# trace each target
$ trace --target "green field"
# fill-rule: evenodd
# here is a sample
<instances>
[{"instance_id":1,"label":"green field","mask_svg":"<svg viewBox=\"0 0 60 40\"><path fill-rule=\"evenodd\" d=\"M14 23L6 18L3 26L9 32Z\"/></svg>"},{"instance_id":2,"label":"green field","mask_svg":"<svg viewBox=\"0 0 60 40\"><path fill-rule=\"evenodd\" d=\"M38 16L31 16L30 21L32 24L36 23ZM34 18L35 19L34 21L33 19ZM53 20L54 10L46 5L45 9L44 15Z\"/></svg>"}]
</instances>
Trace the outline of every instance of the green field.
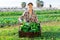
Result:
<instances>
[{"instance_id":1,"label":"green field","mask_svg":"<svg viewBox=\"0 0 60 40\"><path fill-rule=\"evenodd\" d=\"M42 37L35 37L34 40L60 40L60 26L42 26ZM32 38L26 38L28 37L24 38L19 38L18 35L18 26L14 27L12 26L10 27L0 28L0 40L28 40Z\"/></svg>"},{"instance_id":2,"label":"green field","mask_svg":"<svg viewBox=\"0 0 60 40\"><path fill-rule=\"evenodd\" d=\"M41 23L42 31L42 37L35 37L34 40L60 40L60 10L44 10L40 11L38 10L36 11L35 11L37 15L38 19ZM0 12L0 40L28 40L32 38L26 38L28 37L24 38L19 38L18 35L18 30L19 24L18 26L19 22L18 20L19 16L21 16L23 12L24 11L13 11L15 12L11 11L9 12Z\"/></svg>"},{"instance_id":3,"label":"green field","mask_svg":"<svg viewBox=\"0 0 60 40\"><path fill-rule=\"evenodd\" d=\"M11 25L18 24L19 23L18 19L20 15L21 16L23 13L23 11L13 11L15 12L11 11L13 12L0 12L0 26L4 25L2 26ZM43 22L48 21L60 21L60 10L45 10L41 11L38 10L34 12L36 13L39 20L39 21Z\"/></svg>"}]
</instances>

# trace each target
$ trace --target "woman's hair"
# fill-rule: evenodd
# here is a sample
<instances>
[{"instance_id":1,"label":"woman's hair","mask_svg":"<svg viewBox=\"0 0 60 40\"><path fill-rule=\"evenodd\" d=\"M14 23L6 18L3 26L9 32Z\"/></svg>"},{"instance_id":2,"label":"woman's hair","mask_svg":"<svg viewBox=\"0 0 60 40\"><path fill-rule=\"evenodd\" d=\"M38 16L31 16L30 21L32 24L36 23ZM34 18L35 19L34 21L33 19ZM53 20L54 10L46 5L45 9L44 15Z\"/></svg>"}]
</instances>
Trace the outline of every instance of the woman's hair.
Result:
<instances>
[{"instance_id":1,"label":"woman's hair","mask_svg":"<svg viewBox=\"0 0 60 40\"><path fill-rule=\"evenodd\" d=\"M27 3L29 4L27 5L31 4L33 7L33 3Z\"/></svg>"}]
</instances>

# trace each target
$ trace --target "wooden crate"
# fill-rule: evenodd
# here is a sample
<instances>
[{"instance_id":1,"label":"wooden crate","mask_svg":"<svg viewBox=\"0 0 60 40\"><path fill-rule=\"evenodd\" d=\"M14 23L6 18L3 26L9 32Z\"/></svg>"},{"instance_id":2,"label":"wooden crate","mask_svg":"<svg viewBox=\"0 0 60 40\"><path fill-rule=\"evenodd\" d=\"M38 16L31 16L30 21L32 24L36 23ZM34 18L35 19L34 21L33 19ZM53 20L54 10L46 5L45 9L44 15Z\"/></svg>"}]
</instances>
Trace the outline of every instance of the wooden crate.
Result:
<instances>
[{"instance_id":1,"label":"wooden crate","mask_svg":"<svg viewBox=\"0 0 60 40\"><path fill-rule=\"evenodd\" d=\"M37 37L41 36L41 33L39 32L34 32L36 33L32 32L27 32L19 31L19 37Z\"/></svg>"},{"instance_id":2,"label":"wooden crate","mask_svg":"<svg viewBox=\"0 0 60 40\"><path fill-rule=\"evenodd\" d=\"M39 26L40 30L39 28L39 32L24 32L19 30L18 33L19 31L19 37L31 37L29 38L34 37L39 37L40 36L41 38L41 26Z\"/></svg>"}]
</instances>

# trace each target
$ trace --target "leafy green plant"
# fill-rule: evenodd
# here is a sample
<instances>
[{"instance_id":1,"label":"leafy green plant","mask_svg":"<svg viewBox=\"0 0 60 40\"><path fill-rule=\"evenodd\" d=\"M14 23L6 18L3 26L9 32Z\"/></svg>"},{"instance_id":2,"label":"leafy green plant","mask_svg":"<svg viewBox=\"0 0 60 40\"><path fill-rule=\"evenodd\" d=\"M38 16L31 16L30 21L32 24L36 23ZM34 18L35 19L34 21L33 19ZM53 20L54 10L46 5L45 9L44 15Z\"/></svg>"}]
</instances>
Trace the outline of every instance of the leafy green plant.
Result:
<instances>
[{"instance_id":1,"label":"leafy green plant","mask_svg":"<svg viewBox=\"0 0 60 40\"><path fill-rule=\"evenodd\" d=\"M32 23L27 24L29 23L25 23L21 26L19 27L21 27L21 31L28 32L39 32L40 26L40 24L39 23L31 22Z\"/></svg>"}]
</instances>

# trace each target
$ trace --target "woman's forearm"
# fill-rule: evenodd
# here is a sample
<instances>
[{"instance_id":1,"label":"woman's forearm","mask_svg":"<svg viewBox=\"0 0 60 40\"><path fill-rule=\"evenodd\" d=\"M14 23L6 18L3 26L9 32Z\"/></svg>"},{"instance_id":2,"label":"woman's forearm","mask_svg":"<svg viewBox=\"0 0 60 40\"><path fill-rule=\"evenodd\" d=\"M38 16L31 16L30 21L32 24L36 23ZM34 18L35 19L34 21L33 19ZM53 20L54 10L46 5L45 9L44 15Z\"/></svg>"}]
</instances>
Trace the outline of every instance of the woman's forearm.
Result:
<instances>
[{"instance_id":1,"label":"woman's forearm","mask_svg":"<svg viewBox=\"0 0 60 40\"><path fill-rule=\"evenodd\" d=\"M20 18L18 18L19 22L22 23L22 19Z\"/></svg>"}]
</instances>

